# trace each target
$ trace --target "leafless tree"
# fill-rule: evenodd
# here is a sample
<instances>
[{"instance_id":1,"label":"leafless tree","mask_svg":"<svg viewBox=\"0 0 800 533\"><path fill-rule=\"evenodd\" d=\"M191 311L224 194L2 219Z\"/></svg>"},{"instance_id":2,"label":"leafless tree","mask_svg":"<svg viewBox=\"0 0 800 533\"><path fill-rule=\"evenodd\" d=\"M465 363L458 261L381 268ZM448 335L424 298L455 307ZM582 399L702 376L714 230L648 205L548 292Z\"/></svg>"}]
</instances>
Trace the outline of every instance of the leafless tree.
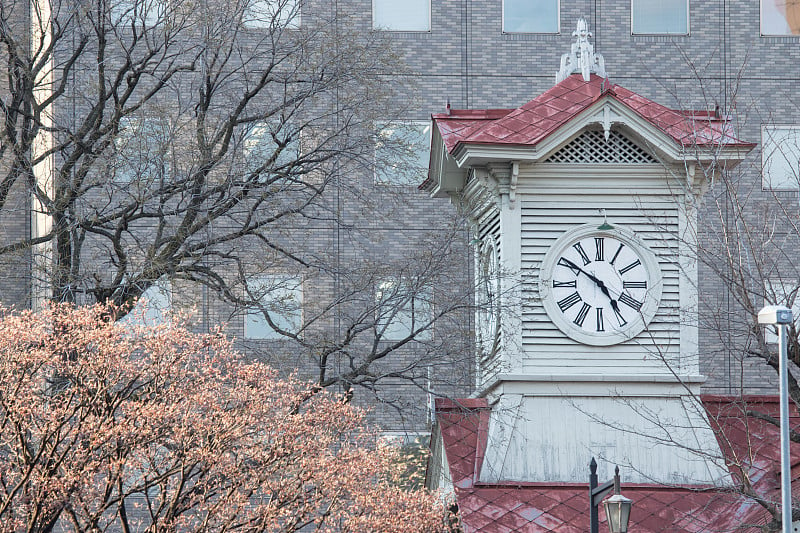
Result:
<instances>
[{"instance_id":1,"label":"leafless tree","mask_svg":"<svg viewBox=\"0 0 800 533\"><path fill-rule=\"evenodd\" d=\"M740 165L730 169L721 158L703 163L689 159L703 175L707 187L691 208L698 208L698 222L677 238L695 252L700 271L698 316L691 316L700 323L700 372L709 377L703 389L710 394L721 394L728 399L694 397L696 409L707 417L721 444L721 455L698 449L693 451L732 473L728 490L748 498L763 508L765 520L757 525L764 531L781 531L780 487L765 472L779 473L779 458L774 454L777 443L779 422L776 404L758 395L777 395L779 366L776 330L757 324L758 311L767 304L779 304L794 309L795 323L789 329L789 395L795 409L800 407L800 329L797 324L800 289L800 270L797 266L800 232L798 193L800 189L800 130L784 125L795 121L800 111L790 99L780 112L763 104L773 98L761 85L745 78L748 67L746 61L720 91L719 80L707 78L703 69L692 65L693 95L700 99L689 103L678 85L663 87L673 94L676 109L713 109L730 134L756 145ZM632 406L632 411L663 430L662 437L652 437L661 444L669 441L670 424ZM800 443L800 433L793 418L790 434L791 443ZM800 520L800 502L793 501L793 520ZM663 355L664 365L671 364Z\"/></svg>"},{"instance_id":2,"label":"leafless tree","mask_svg":"<svg viewBox=\"0 0 800 533\"><path fill-rule=\"evenodd\" d=\"M382 32L360 31L348 14L321 9L305 10L298 0L249 1L53 0L49 3L21 0L0 5L0 57L5 64L0 94L0 219L31 220L30 227L6 231L0 244L0 258L29 265L32 304L47 300L78 303L111 302L124 311L165 278L189 305L202 298L206 323L259 314L271 332L287 342L280 350L298 354L322 387L363 385L372 389L382 379L408 379L427 388L432 366L451 363L448 354L469 355L469 321L463 315L473 300L468 286L470 259L458 245L465 237L458 223L433 228L407 223L419 245L390 255L368 237L373 229L388 231L399 196L384 191L373 195L376 121L396 116L395 95L405 87L386 78L404 73L404 65ZM289 273L304 283L303 316L299 326L286 319L286 286ZM435 323L459 324L456 337L433 333ZM274 356L275 351L256 341L254 348ZM409 148L401 141L394 147L400 155ZM252 283L259 276L269 282Z\"/></svg>"}]
</instances>

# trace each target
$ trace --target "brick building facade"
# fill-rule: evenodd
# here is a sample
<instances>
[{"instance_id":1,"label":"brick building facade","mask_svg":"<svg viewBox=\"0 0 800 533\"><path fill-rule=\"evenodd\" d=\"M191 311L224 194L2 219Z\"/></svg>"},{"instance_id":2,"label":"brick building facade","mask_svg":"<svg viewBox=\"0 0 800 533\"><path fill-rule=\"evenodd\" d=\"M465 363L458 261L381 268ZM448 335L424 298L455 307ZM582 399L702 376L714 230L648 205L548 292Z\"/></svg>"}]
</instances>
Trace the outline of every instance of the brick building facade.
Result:
<instances>
[{"instance_id":1,"label":"brick building facade","mask_svg":"<svg viewBox=\"0 0 800 533\"><path fill-rule=\"evenodd\" d=\"M431 2L428 31L394 33L395 41L416 73L420 95L409 112L409 119L423 119L430 111L442 113L444 101L456 109L516 108L553 86L560 56L568 51L576 19L587 18L597 53L602 53L610 80L674 109L704 109L730 115L740 139L760 143L726 184L713 183L700 210L700 271L701 371L708 379L704 388L707 393L735 394L739 392L768 393L776 391L775 372L747 354L754 341L750 333L753 321L731 276L740 276L752 299L748 306L760 308L765 300L775 300L792 307L798 272L781 250L797 240L791 224L778 219L796 217L798 162L795 134L800 111L792 94L800 71L796 63L798 31L790 6L784 9L770 0L743 2L701 2L691 1L649 2L633 0L536 2L479 1ZM726 247L736 258L726 262L723 243L741 239L742 246ZM754 235L763 231L774 231L770 244ZM368 2L364 2L363 28L369 31ZM771 184L769 175L784 176ZM537 22L525 17L537 13Z\"/></svg>"},{"instance_id":2,"label":"brick building facade","mask_svg":"<svg viewBox=\"0 0 800 533\"><path fill-rule=\"evenodd\" d=\"M783 221L797 221L798 157L793 139L800 116L795 92L800 72L797 48L800 30L774 0L720 1L568 0L413 0L399 7L391 0L304 1L299 6L299 28L319 18L347 21L346 30L357 41L376 34L389 39L408 69L400 75L382 71L382 83L398 90L391 109L373 115L377 137L364 135L381 144L381 135L404 124L425 137L432 113L453 109L516 108L553 86L560 56L569 50L576 19L587 18L596 50L604 55L609 79L641 95L676 109L709 109L733 117L740 138L770 147L766 156L756 148L727 183L713 183L701 208L698 232L706 261L700 263L701 327L701 371L707 378L706 393L774 392L774 371L745 354L754 341L741 291L730 290L731 280L746 272L746 293L757 298L790 296L781 303L792 305L800 276L787 255L777 253L795 243L799 234ZM358 311L369 308L403 282L409 258L431 242L441 262L417 280L430 276L431 286L420 283L398 308L394 319L374 321L388 336L382 340L363 334L345 350L334 350L338 370L358 362L353 353L379 354L402 334L410 303L426 304L425 314L450 309L435 327L396 347L376 366L377 390L370 379L363 382L365 404L379 398L374 416L388 431L425 431L431 395L464 397L473 391L473 327L470 291L474 266L471 229L457 224L457 209L416 189L424 174L402 173L391 163L377 173L369 164L336 170L322 203L327 213L295 232L287 225L286 239L301 243L308 255L325 256L325 265L337 265L330 275L303 275L301 291L290 282L273 288L289 306L284 311L287 328L316 315L312 308L338 301L350 286L347 304L309 328L303 345L266 330L261 319L233 302L219 300L212 290L180 280L171 280L168 293L174 307L197 308L199 330L224 322L246 350L285 368L300 368L303 375L317 376L319 360L309 356L311 340L334 343L358 320ZM4 304L30 305L29 279L17 280L31 260L24 256L2 283ZM31 233L27 196L17 198L19 208L2 226L5 233ZM770 241L723 248L741 237L745 221L753 233L769 232ZM296 2L259 0L258 4L296 8ZM276 268L273 275L295 275L289 268ZM382 266L393 272L382 277ZM145 296L159 298L152 290Z\"/></svg>"}]
</instances>

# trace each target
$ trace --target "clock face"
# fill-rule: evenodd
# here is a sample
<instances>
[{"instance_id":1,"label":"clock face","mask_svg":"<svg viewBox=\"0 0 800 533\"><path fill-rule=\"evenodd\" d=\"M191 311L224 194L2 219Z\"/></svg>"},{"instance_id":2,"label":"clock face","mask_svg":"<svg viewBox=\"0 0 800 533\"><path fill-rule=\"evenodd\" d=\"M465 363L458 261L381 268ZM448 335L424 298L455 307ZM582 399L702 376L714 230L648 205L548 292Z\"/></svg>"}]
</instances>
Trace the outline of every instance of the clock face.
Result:
<instances>
[{"instance_id":1,"label":"clock face","mask_svg":"<svg viewBox=\"0 0 800 533\"><path fill-rule=\"evenodd\" d=\"M478 328L478 344L482 357L488 357L494 354L498 347L499 337L499 319L500 315L499 288L499 258L495 246L491 243L483 247L480 258L478 272L479 276L478 285L478 309L479 313Z\"/></svg>"},{"instance_id":2,"label":"clock face","mask_svg":"<svg viewBox=\"0 0 800 533\"><path fill-rule=\"evenodd\" d=\"M661 294L661 274L656 258L631 232L621 229L599 230L593 226L583 226L569 232L557 241L547 254L542 266L540 285L543 304L551 320L568 336L582 343L594 345L610 345L630 339L644 329L657 310Z\"/></svg>"}]
</instances>

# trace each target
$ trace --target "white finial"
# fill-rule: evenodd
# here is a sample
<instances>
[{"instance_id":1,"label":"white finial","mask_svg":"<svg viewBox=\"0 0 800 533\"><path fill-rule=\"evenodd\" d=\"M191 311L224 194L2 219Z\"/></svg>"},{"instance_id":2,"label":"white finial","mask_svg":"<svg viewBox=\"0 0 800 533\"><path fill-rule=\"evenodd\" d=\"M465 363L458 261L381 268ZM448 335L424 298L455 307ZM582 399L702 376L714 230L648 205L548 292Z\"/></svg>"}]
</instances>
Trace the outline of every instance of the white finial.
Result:
<instances>
[{"instance_id":1,"label":"white finial","mask_svg":"<svg viewBox=\"0 0 800 533\"><path fill-rule=\"evenodd\" d=\"M577 28L572 34L573 37L577 37L577 41L571 45L571 53L562 55L560 69L556 75L556 83L559 83L575 72L580 72L584 80L588 82L592 72L602 77L607 77L605 70L604 60L601 54L595 54L593 45L589 43L588 38L593 37L584 18L579 18L577 24Z\"/></svg>"}]
</instances>

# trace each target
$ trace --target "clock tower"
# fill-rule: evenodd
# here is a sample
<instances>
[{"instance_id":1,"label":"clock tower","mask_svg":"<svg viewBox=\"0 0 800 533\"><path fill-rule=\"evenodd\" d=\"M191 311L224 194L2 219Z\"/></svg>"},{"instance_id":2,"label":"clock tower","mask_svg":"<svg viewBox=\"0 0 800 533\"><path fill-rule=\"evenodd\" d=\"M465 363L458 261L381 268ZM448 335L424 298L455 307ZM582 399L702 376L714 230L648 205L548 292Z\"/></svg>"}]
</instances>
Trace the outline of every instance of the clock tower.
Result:
<instances>
[{"instance_id":1,"label":"clock tower","mask_svg":"<svg viewBox=\"0 0 800 533\"><path fill-rule=\"evenodd\" d=\"M721 455L698 396L704 377L699 373L696 245L698 201L715 176L738 164L754 145L735 139L730 120L713 112L674 110L609 81L601 55L594 52L584 20L580 20L570 54L563 55L555 86L517 109L451 110L434 116L429 178L423 186L435 196L448 197L470 216L476 245L477 395L486 398L491 406L486 451L478 477L483 482L513 481L584 482L590 457L602 457L600 477L612 476L602 466L619 464L628 483L713 484L727 472L708 458Z\"/></svg>"}]
</instances>

